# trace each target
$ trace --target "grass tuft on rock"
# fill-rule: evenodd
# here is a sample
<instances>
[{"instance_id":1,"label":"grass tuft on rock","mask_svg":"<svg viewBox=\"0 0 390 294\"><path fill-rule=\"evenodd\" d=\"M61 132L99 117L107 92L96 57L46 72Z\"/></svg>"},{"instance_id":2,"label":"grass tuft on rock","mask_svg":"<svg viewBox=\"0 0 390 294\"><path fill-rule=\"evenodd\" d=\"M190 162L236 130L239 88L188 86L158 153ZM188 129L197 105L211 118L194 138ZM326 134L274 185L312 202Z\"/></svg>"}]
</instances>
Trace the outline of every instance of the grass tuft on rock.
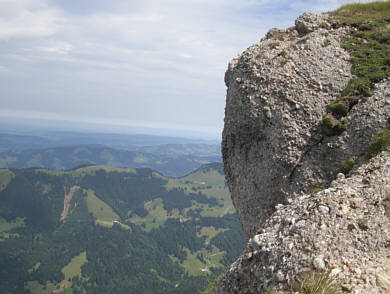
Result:
<instances>
[{"instance_id":1,"label":"grass tuft on rock","mask_svg":"<svg viewBox=\"0 0 390 294\"><path fill-rule=\"evenodd\" d=\"M353 168L358 158L359 157L353 156L349 158L342 162L340 167L335 170L335 176L337 176L337 174L342 173L345 175L347 175Z\"/></svg>"},{"instance_id":2,"label":"grass tuft on rock","mask_svg":"<svg viewBox=\"0 0 390 294\"><path fill-rule=\"evenodd\" d=\"M314 271L310 271L312 272L305 273L299 278L295 285L293 285L292 289L294 293L305 294L336 294L340 293L338 289L339 288L337 284L330 276L330 272Z\"/></svg>"},{"instance_id":3,"label":"grass tuft on rock","mask_svg":"<svg viewBox=\"0 0 390 294\"><path fill-rule=\"evenodd\" d=\"M383 151L390 147L390 128L386 128L388 129L384 129L378 133L370 145L369 148L367 156L368 159L372 158L376 156Z\"/></svg>"},{"instance_id":4,"label":"grass tuft on rock","mask_svg":"<svg viewBox=\"0 0 390 294\"><path fill-rule=\"evenodd\" d=\"M326 114L322 121L322 131L325 135L330 136L340 135L343 132L347 129L347 120L345 119L337 120L332 114L328 114L327 116Z\"/></svg>"},{"instance_id":5,"label":"grass tuft on rock","mask_svg":"<svg viewBox=\"0 0 390 294\"><path fill-rule=\"evenodd\" d=\"M308 194L314 194L318 192L322 191L326 188L320 187L315 187L311 188L308 192Z\"/></svg>"},{"instance_id":6,"label":"grass tuft on rock","mask_svg":"<svg viewBox=\"0 0 390 294\"><path fill-rule=\"evenodd\" d=\"M328 105L327 106L327 110L331 112L334 115L344 116L348 113L349 109L348 103L347 103L344 101L337 101Z\"/></svg>"}]
</instances>

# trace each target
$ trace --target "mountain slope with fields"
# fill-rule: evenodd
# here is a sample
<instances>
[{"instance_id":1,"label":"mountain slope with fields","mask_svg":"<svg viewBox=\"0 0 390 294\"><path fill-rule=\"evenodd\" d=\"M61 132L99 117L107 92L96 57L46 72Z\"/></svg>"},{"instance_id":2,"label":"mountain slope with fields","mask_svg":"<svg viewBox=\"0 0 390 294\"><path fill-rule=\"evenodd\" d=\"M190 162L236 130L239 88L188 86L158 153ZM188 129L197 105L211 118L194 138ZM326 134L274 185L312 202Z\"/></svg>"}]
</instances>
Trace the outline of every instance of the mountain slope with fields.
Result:
<instances>
[{"instance_id":1,"label":"mountain slope with fields","mask_svg":"<svg viewBox=\"0 0 390 294\"><path fill-rule=\"evenodd\" d=\"M195 293L206 283L207 279L223 270L225 266L233 261L244 248L243 233L234 211L221 169L221 164L216 163L205 166L181 178L168 178L150 169L120 169L101 166L90 166L68 171L57 171L42 169L0 169L0 293L24 293L41 294L52 293L56 290L61 293Z\"/></svg>"}]
</instances>

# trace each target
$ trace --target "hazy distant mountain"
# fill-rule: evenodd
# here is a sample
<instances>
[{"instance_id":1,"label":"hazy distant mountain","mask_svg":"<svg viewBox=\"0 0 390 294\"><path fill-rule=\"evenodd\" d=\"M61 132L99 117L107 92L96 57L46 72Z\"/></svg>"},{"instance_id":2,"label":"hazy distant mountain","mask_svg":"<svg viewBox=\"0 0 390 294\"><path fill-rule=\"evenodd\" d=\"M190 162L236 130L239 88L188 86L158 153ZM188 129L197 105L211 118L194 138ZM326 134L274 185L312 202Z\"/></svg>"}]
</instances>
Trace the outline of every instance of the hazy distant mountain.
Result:
<instances>
[{"instance_id":1,"label":"hazy distant mountain","mask_svg":"<svg viewBox=\"0 0 390 294\"><path fill-rule=\"evenodd\" d=\"M221 150L220 145L216 144L166 144L162 145L150 146L143 147L138 149L138 151L161 155L191 155L199 157L200 156L210 156L221 157Z\"/></svg>"},{"instance_id":2,"label":"hazy distant mountain","mask_svg":"<svg viewBox=\"0 0 390 294\"><path fill-rule=\"evenodd\" d=\"M136 135L120 134L90 133L62 132L39 132L38 135L29 135L0 133L0 148L14 151L30 149L41 149L51 147L82 145L102 145L116 149L127 150L136 150L144 146L151 146L171 144L195 144L220 145L220 142L213 140L199 140L184 138L169 137L163 136L144 135L140 134Z\"/></svg>"},{"instance_id":3,"label":"hazy distant mountain","mask_svg":"<svg viewBox=\"0 0 390 294\"><path fill-rule=\"evenodd\" d=\"M46 138L35 136L20 135L8 134L0 133L0 150L9 150L16 151L28 149L36 149L47 148L50 144L50 140Z\"/></svg>"},{"instance_id":4,"label":"hazy distant mountain","mask_svg":"<svg viewBox=\"0 0 390 294\"><path fill-rule=\"evenodd\" d=\"M139 294L194 293L207 282L206 275L211 277L233 261L244 247L244 236L234 211L222 172L222 164L212 163L180 179L167 178L150 169L116 169L105 167L91 166L64 172L39 169L0 169L0 293L17 293L48 294L54 291L67 294L94 293Z\"/></svg>"},{"instance_id":5,"label":"hazy distant mountain","mask_svg":"<svg viewBox=\"0 0 390 294\"><path fill-rule=\"evenodd\" d=\"M91 164L96 165L104 165L112 167L128 167L135 168L148 167L156 170L168 176L182 176L194 170L203 164L213 162L221 162L221 157L217 150L216 145L176 145L169 145L157 146L154 151L152 146L143 149L156 153L154 154L144 152L119 150L103 146L97 145L86 145L55 147L41 149L0 152L0 167L4 168L9 167L19 168L34 167L40 167L59 170L71 169L81 165Z\"/></svg>"}]
</instances>

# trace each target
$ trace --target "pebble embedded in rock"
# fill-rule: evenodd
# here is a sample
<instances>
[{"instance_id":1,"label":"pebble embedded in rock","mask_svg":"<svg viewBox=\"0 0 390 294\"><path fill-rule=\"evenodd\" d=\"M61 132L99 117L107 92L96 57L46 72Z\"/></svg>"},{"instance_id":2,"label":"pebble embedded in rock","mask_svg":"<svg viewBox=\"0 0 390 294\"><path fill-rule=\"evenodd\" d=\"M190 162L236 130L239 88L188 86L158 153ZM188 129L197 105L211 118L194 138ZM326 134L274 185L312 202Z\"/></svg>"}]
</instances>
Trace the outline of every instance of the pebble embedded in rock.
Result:
<instances>
[{"instance_id":1,"label":"pebble embedded in rock","mask_svg":"<svg viewBox=\"0 0 390 294\"><path fill-rule=\"evenodd\" d=\"M325 214L329 213L329 209L328 207L323 205L319 205L318 209L320 213Z\"/></svg>"},{"instance_id":2,"label":"pebble embedded in rock","mask_svg":"<svg viewBox=\"0 0 390 294\"><path fill-rule=\"evenodd\" d=\"M276 280L279 282L281 282L285 280L285 276L283 272L280 270L276 273Z\"/></svg>"},{"instance_id":3,"label":"pebble embedded in rock","mask_svg":"<svg viewBox=\"0 0 390 294\"><path fill-rule=\"evenodd\" d=\"M340 180L345 179L345 175L342 173L338 173L337 175L337 179Z\"/></svg>"},{"instance_id":4,"label":"pebble embedded in rock","mask_svg":"<svg viewBox=\"0 0 390 294\"><path fill-rule=\"evenodd\" d=\"M314 257L313 264L314 268L318 270L324 270L326 268L324 258L323 256L319 256L315 258Z\"/></svg>"}]
</instances>

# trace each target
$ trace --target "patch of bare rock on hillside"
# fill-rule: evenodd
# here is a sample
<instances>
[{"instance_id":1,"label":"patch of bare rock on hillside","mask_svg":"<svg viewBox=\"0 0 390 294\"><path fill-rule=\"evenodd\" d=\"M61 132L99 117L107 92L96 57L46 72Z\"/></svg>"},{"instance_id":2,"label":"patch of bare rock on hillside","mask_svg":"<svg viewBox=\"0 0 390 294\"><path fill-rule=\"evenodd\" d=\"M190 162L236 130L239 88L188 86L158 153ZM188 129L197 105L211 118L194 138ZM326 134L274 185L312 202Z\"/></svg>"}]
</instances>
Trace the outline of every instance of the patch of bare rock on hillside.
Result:
<instances>
[{"instance_id":1,"label":"patch of bare rock on hillside","mask_svg":"<svg viewBox=\"0 0 390 294\"><path fill-rule=\"evenodd\" d=\"M288 290L296 277L302 272L309 269L320 270L330 269L332 277L340 282L343 290L356 294L371 293L390 293L390 148L359 168L349 179L340 174L331 184L329 188L311 195L303 195L290 201L288 205L278 205L275 212L266 222L261 232L250 239L245 251L220 280L212 293L263 293L267 290L277 291Z\"/></svg>"}]
</instances>

